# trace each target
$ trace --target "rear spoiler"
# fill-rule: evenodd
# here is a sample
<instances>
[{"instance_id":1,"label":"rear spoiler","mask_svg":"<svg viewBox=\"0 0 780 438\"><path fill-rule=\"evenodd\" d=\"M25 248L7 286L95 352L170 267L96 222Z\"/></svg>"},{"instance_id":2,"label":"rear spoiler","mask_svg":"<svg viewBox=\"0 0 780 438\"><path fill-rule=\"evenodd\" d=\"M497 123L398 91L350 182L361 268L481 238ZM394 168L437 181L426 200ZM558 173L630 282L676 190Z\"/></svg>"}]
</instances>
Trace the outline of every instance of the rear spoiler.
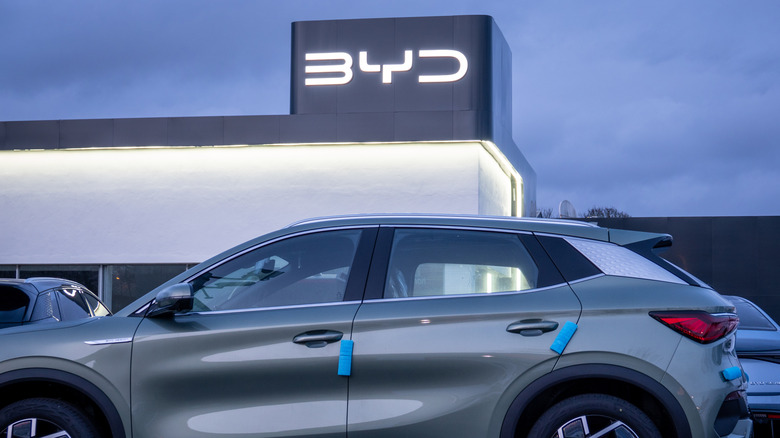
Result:
<instances>
[{"instance_id":1,"label":"rear spoiler","mask_svg":"<svg viewBox=\"0 0 780 438\"><path fill-rule=\"evenodd\" d=\"M673 240L672 236L668 234L634 231L618 229L608 229L610 242L629 248L636 252L643 254L647 251L657 254L664 251L672 246Z\"/></svg>"},{"instance_id":2,"label":"rear spoiler","mask_svg":"<svg viewBox=\"0 0 780 438\"><path fill-rule=\"evenodd\" d=\"M690 285L710 288L705 284L684 270L678 267L672 263L660 257L659 254L670 248L673 244L673 240L672 236L668 234L643 232L617 229L608 229L610 242L615 243L633 251L648 259L681 279Z\"/></svg>"}]
</instances>

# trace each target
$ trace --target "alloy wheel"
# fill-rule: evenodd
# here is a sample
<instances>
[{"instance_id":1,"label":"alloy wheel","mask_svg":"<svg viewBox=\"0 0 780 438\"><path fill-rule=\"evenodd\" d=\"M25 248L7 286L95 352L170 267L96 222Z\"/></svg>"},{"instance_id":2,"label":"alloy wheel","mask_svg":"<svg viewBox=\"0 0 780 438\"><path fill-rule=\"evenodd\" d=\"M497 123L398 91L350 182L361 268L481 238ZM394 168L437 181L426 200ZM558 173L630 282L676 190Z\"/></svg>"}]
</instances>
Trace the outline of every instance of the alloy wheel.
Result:
<instances>
[{"instance_id":1,"label":"alloy wheel","mask_svg":"<svg viewBox=\"0 0 780 438\"><path fill-rule=\"evenodd\" d=\"M556 433L552 438L638 438L638 435L627 425L621 421L604 416L598 415L585 415L572 419L559 428Z\"/></svg>"},{"instance_id":2,"label":"alloy wheel","mask_svg":"<svg viewBox=\"0 0 780 438\"><path fill-rule=\"evenodd\" d=\"M3 431L4 438L71 438L71 435L56 424L46 420L37 418L26 418L10 424L7 429Z\"/></svg>"}]
</instances>

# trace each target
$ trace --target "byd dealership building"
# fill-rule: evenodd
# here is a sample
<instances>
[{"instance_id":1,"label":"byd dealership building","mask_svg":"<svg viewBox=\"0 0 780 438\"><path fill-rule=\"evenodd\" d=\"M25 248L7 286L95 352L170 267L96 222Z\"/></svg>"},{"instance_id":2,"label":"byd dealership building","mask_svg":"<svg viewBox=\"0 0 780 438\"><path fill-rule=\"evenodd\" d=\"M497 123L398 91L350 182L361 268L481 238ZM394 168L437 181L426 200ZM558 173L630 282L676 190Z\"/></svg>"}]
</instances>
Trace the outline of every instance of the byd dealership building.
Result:
<instances>
[{"instance_id":1,"label":"byd dealership building","mask_svg":"<svg viewBox=\"0 0 780 438\"><path fill-rule=\"evenodd\" d=\"M491 16L456 16L300 22L292 24L291 101L289 115L189 117L0 122L0 277L61 276L85 283L115 310L188 267L234 245L300 219L314 216L380 212L449 213L519 216L535 214L535 173L512 139L511 52Z\"/></svg>"}]
</instances>

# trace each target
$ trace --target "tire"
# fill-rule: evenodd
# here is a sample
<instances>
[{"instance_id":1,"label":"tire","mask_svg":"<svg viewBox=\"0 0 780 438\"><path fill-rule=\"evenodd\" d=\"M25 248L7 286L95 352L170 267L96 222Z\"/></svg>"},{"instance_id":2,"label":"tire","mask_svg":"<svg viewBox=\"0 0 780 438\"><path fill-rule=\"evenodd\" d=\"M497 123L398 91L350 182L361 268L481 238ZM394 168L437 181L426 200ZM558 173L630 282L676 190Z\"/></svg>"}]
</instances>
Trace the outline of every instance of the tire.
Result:
<instances>
[{"instance_id":1,"label":"tire","mask_svg":"<svg viewBox=\"0 0 780 438\"><path fill-rule=\"evenodd\" d=\"M99 436L94 426L84 412L72 405L63 401L45 398L33 398L13 403L0 410L0 436L4 437L9 436L15 437L34 438L53 436L65 438L98 438Z\"/></svg>"},{"instance_id":2,"label":"tire","mask_svg":"<svg viewBox=\"0 0 780 438\"><path fill-rule=\"evenodd\" d=\"M532 428L528 438L585 438L596 436L607 438L662 438L660 433L651 419L636 406L620 398L602 394L585 394L566 399L554 405L541 415Z\"/></svg>"}]
</instances>

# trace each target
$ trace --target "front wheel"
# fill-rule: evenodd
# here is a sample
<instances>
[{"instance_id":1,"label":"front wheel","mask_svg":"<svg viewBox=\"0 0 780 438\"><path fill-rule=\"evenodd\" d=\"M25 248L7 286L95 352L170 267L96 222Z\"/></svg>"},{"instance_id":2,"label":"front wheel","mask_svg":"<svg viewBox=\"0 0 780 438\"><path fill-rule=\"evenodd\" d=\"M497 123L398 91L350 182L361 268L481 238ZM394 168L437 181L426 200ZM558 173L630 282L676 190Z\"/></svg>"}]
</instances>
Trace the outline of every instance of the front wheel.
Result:
<instances>
[{"instance_id":1,"label":"front wheel","mask_svg":"<svg viewBox=\"0 0 780 438\"><path fill-rule=\"evenodd\" d=\"M620 398L602 394L585 394L566 399L554 405L539 418L530 431L529 438L587 438L591 437L608 438L661 438L661 435L652 420L638 408L632 404Z\"/></svg>"},{"instance_id":2,"label":"front wheel","mask_svg":"<svg viewBox=\"0 0 780 438\"><path fill-rule=\"evenodd\" d=\"M16 438L41 438L45 437L68 438L98 438L98 434L87 416L79 409L68 403L59 400L44 398L35 398L19 401L11 404L0 410L0 427L2 431L0 436Z\"/></svg>"}]
</instances>

